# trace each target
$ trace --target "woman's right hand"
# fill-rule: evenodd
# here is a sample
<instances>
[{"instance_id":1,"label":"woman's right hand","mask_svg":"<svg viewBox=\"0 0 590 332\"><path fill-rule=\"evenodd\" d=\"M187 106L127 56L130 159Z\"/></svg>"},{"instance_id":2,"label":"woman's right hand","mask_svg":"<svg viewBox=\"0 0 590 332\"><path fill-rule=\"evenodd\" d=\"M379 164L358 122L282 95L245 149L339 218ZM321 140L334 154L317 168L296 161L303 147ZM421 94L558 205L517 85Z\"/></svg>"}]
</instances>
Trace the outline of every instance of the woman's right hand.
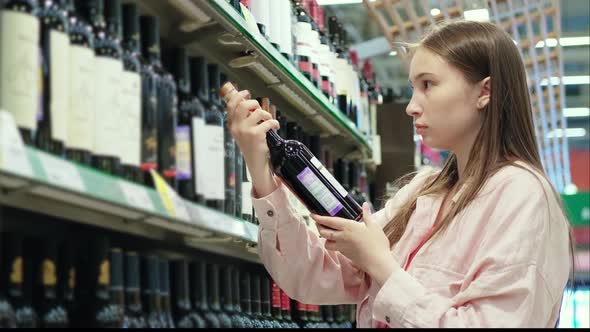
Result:
<instances>
[{"instance_id":1,"label":"woman's right hand","mask_svg":"<svg viewBox=\"0 0 590 332\"><path fill-rule=\"evenodd\" d=\"M269 159L268 157L269 151L266 140L266 133L272 129L279 129L279 122L273 118L271 114L261 108L257 100L250 100L250 93L246 89L233 94L226 103L227 120L230 131L242 153L250 173L257 196L262 197L267 195L276 189L277 185L272 175Z\"/></svg>"}]
</instances>

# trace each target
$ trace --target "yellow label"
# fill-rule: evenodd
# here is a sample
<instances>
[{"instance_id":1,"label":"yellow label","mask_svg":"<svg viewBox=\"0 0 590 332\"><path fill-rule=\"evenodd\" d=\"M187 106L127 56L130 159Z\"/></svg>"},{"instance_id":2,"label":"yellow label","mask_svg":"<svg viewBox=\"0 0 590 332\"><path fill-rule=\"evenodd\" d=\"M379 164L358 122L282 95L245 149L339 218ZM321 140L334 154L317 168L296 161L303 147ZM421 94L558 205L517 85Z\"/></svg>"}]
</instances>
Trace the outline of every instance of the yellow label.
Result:
<instances>
[{"instance_id":1,"label":"yellow label","mask_svg":"<svg viewBox=\"0 0 590 332\"><path fill-rule=\"evenodd\" d=\"M98 282L101 285L110 285L110 264L108 260L105 260L101 263L100 268Z\"/></svg>"},{"instance_id":2,"label":"yellow label","mask_svg":"<svg viewBox=\"0 0 590 332\"><path fill-rule=\"evenodd\" d=\"M23 281L23 272L22 261L22 257L16 257L13 262L11 271L10 278L11 283L18 284L22 283Z\"/></svg>"},{"instance_id":3,"label":"yellow label","mask_svg":"<svg viewBox=\"0 0 590 332\"><path fill-rule=\"evenodd\" d=\"M153 168L150 172L151 174L157 190L164 205L169 214L176 217L176 212L174 206L171 196L169 192L169 188L166 182Z\"/></svg>"},{"instance_id":4,"label":"yellow label","mask_svg":"<svg viewBox=\"0 0 590 332\"><path fill-rule=\"evenodd\" d=\"M42 279L43 285L50 286L54 286L57 284L57 280L55 264L54 262L48 259L45 259L42 264Z\"/></svg>"},{"instance_id":5,"label":"yellow label","mask_svg":"<svg viewBox=\"0 0 590 332\"><path fill-rule=\"evenodd\" d=\"M76 271L73 267L69 269L68 276L68 285L70 289L74 289L76 284Z\"/></svg>"}]
</instances>

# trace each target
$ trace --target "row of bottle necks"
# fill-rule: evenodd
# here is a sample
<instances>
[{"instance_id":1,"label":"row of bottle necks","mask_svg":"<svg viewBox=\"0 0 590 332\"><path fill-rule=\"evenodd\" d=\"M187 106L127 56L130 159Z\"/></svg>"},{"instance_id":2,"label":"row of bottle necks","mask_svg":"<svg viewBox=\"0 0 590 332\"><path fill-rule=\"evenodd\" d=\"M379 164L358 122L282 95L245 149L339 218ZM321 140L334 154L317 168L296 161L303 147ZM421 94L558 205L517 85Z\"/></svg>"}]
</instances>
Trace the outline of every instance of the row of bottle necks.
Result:
<instances>
[{"instance_id":1,"label":"row of bottle necks","mask_svg":"<svg viewBox=\"0 0 590 332\"><path fill-rule=\"evenodd\" d=\"M3 3L1 11L0 68L0 108L13 114L24 142L56 155L138 183L153 186L150 170L156 170L185 198L248 220L255 219L250 200L250 182L247 168L225 122L224 104L217 94L221 84L226 78L217 65L202 57L187 56L187 50L181 47L168 48L160 55L159 19L155 16L139 15L137 5L132 3L121 4L119 0L72 0L46 1L14 0ZM282 122L283 137L298 139L304 143L319 142L319 137L306 135L294 122L288 122L274 106L276 118ZM330 170L331 157L319 151L319 146L314 153ZM357 188L352 182L359 182L360 174L349 181L344 174L341 182L350 184L346 189ZM368 192L368 188L359 188L359 192ZM17 48L31 53L14 52Z\"/></svg>"},{"instance_id":2,"label":"row of bottle necks","mask_svg":"<svg viewBox=\"0 0 590 332\"><path fill-rule=\"evenodd\" d=\"M0 257L0 327L49 327L210 328L220 327L237 328L295 328L299 327L338 328L351 328L355 320L355 307L351 305L321 305L304 304L290 298L263 269L247 267L242 264L218 263L214 259L200 258L195 260L181 259L170 259L150 253L142 253L111 246L107 236L95 235L85 243L59 242L50 238L33 238L17 233L0 233L2 237Z\"/></svg>"}]
</instances>

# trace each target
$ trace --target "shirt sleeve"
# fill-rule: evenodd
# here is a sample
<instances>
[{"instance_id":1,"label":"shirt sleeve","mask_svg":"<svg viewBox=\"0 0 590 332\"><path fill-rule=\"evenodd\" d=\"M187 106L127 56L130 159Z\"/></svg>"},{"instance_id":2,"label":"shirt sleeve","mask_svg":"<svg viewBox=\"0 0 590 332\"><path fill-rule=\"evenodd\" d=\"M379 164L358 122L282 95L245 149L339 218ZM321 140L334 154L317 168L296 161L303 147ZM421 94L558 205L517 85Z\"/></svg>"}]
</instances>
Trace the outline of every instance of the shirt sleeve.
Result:
<instances>
[{"instance_id":1,"label":"shirt sleeve","mask_svg":"<svg viewBox=\"0 0 590 332\"><path fill-rule=\"evenodd\" d=\"M487 198L492 202L489 220L471 220L484 224L485 238L477 249L476 258L458 293L452 298L447 298L424 286L415 278L401 268L395 269L376 295L373 310L373 318L393 326L414 327L545 327L553 325L569 273L567 229L563 220L556 220L556 214L550 215L545 195L529 184L522 188L523 183L506 186Z\"/></svg>"}]
</instances>

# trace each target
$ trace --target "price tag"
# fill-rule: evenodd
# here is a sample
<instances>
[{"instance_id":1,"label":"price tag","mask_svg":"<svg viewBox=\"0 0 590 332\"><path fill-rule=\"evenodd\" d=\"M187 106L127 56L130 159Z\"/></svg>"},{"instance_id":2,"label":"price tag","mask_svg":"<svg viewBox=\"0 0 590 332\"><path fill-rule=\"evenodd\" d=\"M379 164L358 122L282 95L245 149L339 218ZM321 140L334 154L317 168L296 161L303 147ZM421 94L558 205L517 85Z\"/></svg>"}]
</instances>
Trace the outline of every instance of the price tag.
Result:
<instances>
[{"instance_id":1,"label":"price tag","mask_svg":"<svg viewBox=\"0 0 590 332\"><path fill-rule=\"evenodd\" d=\"M190 220L190 216L187 208L184 201L166 182L153 168L150 172L154 181L157 190L168 213L173 216L179 219L189 222Z\"/></svg>"},{"instance_id":2,"label":"price tag","mask_svg":"<svg viewBox=\"0 0 590 332\"><path fill-rule=\"evenodd\" d=\"M7 171L29 177L33 177L33 171L29 160L21 137L19 133L13 117L11 113L1 110L0 111L0 168L7 170Z\"/></svg>"},{"instance_id":3,"label":"price tag","mask_svg":"<svg viewBox=\"0 0 590 332\"><path fill-rule=\"evenodd\" d=\"M38 156L40 161L46 174L48 182L58 186L63 187L81 192L85 192L85 187L84 185L78 169L72 164L66 161L39 151Z\"/></svg>"},{"instance_id":4,"label":"price tag","mask_svg":"<svg viewBox=\"0 0 590 332\"><path fill-rule=\"evenodd\" d=\"M140 209L149 211L153 213L155 209L153 203L150 198L147 190L140 186L130 183L122 181L119 181L119 185L123 193L128 204L135 207Z\"/></svg>"}]
</instances>

